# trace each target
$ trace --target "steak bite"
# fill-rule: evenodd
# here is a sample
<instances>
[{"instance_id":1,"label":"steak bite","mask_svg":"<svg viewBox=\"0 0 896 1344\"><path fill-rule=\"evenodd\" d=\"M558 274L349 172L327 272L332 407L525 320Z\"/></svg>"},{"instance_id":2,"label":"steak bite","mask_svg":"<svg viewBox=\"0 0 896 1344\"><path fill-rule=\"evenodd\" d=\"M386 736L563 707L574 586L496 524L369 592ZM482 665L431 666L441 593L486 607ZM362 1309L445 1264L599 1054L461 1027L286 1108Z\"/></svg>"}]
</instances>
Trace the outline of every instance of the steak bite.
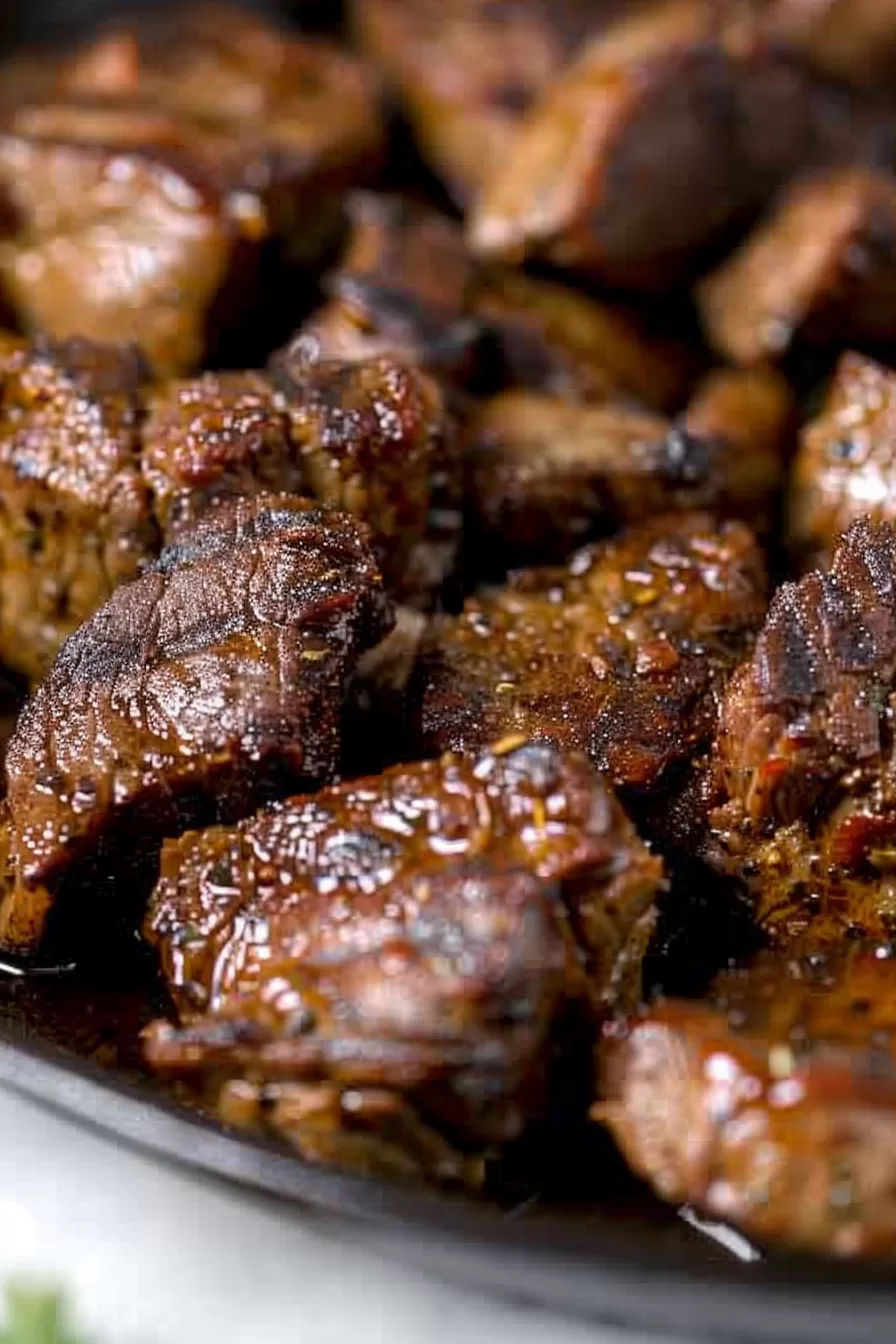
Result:
<instances>
[{"instance_id":1,"label":"steak bite","mask_svg":"<svg viewBox=\"0 0 896 1344\"><path fill-rule=\"evenodd\" d=\"M597 1013L636 999L662 866L647 853L603 781L583 759L518 737L502 741L475 761L455 757L404 766L277 805L234 827L189 834L167 844L144 931L158 949L181 1024L156 1023L148 1030L147 1053L152 1066L210 1088L224 1119L273 1130L312 1160L442 1180L475 1179L482 1150L516 1137L526 1121L543 1110L549 1047L561 1004L586 995Z\"/></svg>"},{"instance_id":2,"label":"steak bite","mask_svg":"<svg viewBox=\"0 0 896 1344\"><path fill-rule=\"evenodd\" d=\"M336 773L340 751L340 718L345 685L359 655L389 631L392 618L377 568L360 525L344 514L284 495L259 496L214 507L140 578L121 587L64 645L51 670L25 707L7 753L8 885L0 910L0 940L9 949L32 952L43 938L57 902L87 926L81 906L99 898L128 904L121 892L145 890L160 840L193 825L236 819L289 789L324 783Z\"/></svg>"},{"instance_id":3,"label":"steak bite","mask_svg":"<svg viewBox=\"0 0 896 1344\"><path fill-rule=\"evenodd\" d=\"M820 955L766 954L749 970L722 975L707 1002L662 1001L626 1023L614 1025L604 1047L603 1099L594 1113L608 1124L628 1161L666 1200L694 1205L709 1216L731 1222L757 1238L841 1256L893 1256L896 1251L896 1151L892 1140L896 1103L896 1014L892 960L848 943Z\"/></svg>"},{"instance_id":4,"label":"steak bite","mask_svg":"<svg viewBox=\"0 0 896 1344\"><path fill-rule=\"evenodd\" d=\"M158 31L151 20L102 35L71 58L44 57L22 78L12 69L0 111L0 199L4 221L0 241L0 288L22 325L58 336L139 341L159 375L178 373L220 353L214 344L223 329L240 332L273 254L302 248L316 261L323 232L332 232L335 199L378 152L382 132L372 82L356 61L325 44L295 40L241 10L201 6L187 9L176 20L167 12Z\"/></svg>"},{"instance_id":5,"label":"steak bite","mask_svg":"<svg viewBox=\"0 0 896 1344\"><path fill-rule=\"evenodd\" d=\"M834 553L830 569L784 585L775 595L753 655L733 677L725 699L717 749L719 805L713 817L715 862L744 876L755 895L758 919L771 939L782 941L809 934L818 943L863 934L888 941L896 934L896 902L892 858L896 826L891 719L896 673L896 531L888 524L861 519L852 525Z\"/></svg>"},{"instance_id":6,"label":"steak bite","mask_svg":"<svg viewBox=\"0 0 896 1344\"><path fill-rule=\"evenodd\" d=\"M586 0L355 0L352 8L354 28L362 49L379 66L396 94L424 156L457 201L466 205L495 169L504 162L524 112L595 22L595 7Z\"/></svg>"},{"instance_id":7,"label":"steak bite","mask_svg":"<svg viewBox=\"0 0 896 1344\"><path fill-rule=\"evenodd\" d=\"M896 338L896 177L864 168L844 168L798 182L788 190L742 246L701 284L699 295L701 311L711 343L725 357L746 366L784 357L797 345L832 347L845 343L889 342Z\"/></svg>"},{"instance_id":8,"label":"steak bite","mask_svg":"<svg viewBox=\"0 0 896 1344\"><path fill-rule=\"evenodd\" d=\"M344 508L364 521L370 529L373 545L389 590L411 605L430 605L453 565L459 539L459 466L439 386L414 366L384 355L356 363L322 359L316 341L305 335L272 358L269 374L288 425L288 431L306 491L322 502Z\"/></svg>"},{"instance_id":9,"label":"steak bite","mask_svg":"<svg viewBox=\"0 0 896 1344\"><path fill-rule=\"evenodd\" d=\"M667 0L628 8L614 24L597 33L532 106L513 141L486 180L468 224L473 250L484 256L517 261L530 255L581 271L614 285L658 291L685 278L734 223L754 211L774 188L804 164L841 151L841 135L859 140L863 132L821 109L806 74L763 39L761 32L704 0Z\"/></svg>"},{"instance_id":10,"label":"steak bite","mask_svg":"<svg viewBox=\"0 0 896 1344\"><path fill-rule=\"evenodd\" d=\"M699 385L685 414L674 422L623 403L579 406L527 391L509 392L482 403L467 427L465 452L470 482L468 506L482 561L494 571L515 563L565 560L577 545L620 524L639 522L664 512L705 508L767 527L772 499L783 475L784 447L794 405L787 384L775 374L717 371Z\"/></svg>"},{"instance_id":11,"label":"steak bite","mask_svg":"<svg viewBox=\"0 0 896 1344\"><path fill-rule=\"evenodd\" d=\"M638 796L656 790L672 766L684 763L711 740L716 729L718 700L729 672L746 654L764 613L762 556L752 534L739 523L717 525L709 516L686 514L654 519L612 540L580 550L564 568L522 571L511 576L507 586L470 599L461 614L436 624L424 647L411 690L411 704L422 746L428 751L475 752L491 740L516 732L582 751L619 786Z\"/></svg>"},{"instance_id":12,"label":"steak bite","mask_svg":"<svg viewBox=\"0 0 896 1344\"><path fill-rule=\"evenodd\" d=\"M790 496L791 539L798 557L811 563L827 561L841 535L853 521L866 514L879 521L896 521L896 373L875 361L849 351L841 357L825 401L818 415L804 427L794 465Z\"/></svg>"},{"instance_id":13,"label":"steak bite","mask_svg":"<svg viewBox=\"0 0 896 1344\"><path fill-rule=\"evenodd\" d=\"M46 672L62 640L96 610L118 584L130 580L157 551L157 537L148 491L139 472L139 399L146 372L135 348L97 345L76 338L68 341L7 342L0 356L0 659L34 681Z\"/></svg>"},{"instance_id":14,"label":"steak bite","mask_svg":"<svg viewBox=\"0 0 896 1344\"><path fill-rule=\"evenodd\" d=\"M291 444L287 417L270 382L255 372L205 373L191 379L171 380L156 386L148 397L147 414L142 427L142 471L152 491L155 514L167 540L171 540L215 500L226 496L249 495L267 490L300 493L303 486L302 465Z\"/></svg>"}]
</instances>

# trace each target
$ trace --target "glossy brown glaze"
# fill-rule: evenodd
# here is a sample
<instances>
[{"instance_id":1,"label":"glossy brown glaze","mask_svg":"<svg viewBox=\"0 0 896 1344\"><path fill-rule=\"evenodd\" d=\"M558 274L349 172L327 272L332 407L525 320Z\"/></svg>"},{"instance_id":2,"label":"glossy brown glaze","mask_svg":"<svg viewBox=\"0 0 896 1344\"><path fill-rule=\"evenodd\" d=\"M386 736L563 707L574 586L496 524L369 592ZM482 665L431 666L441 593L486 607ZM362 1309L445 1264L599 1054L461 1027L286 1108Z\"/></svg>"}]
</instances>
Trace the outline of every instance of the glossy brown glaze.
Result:
<instances>
[{"instance_id":1,"label":"glossy brown glaze","mask_svg":"<svg viewBox=\"0 0 896 1344\"><path fill-rule=\"evenodd\" d=\"M388 631L392 618L366 537L351 517L284 495L229 501L210 511L140 578L123 586L66 642L47 677L24 708L7 754L7 887L0 914L4 946L33 952L60 895L72 922L86 930L107 900L107 921L151 878L159 841L205 819L236 818L301 782L326 782L339 766L341 708L346 682L360 653Z\"/></svg>"},{"instance_id":2,"label":"glossy brown glaze","mask_svg":"<svg viewBox=\"0 0 896 1344\"><path fill-rule=\"evenodd\" d=\"M816 956L766 955L751 969L722 976L705 1003L659 1002L643 1015L613 1026L603 1052L604 1099L595 1112L609 1125L630 1164L669 1201L692 1204L710 1216L732 1222L754 1237L842 1256L893 1256L896 1251L896 1152L893 1122L896 1105L896 1008L892 950L849 948Z\"/></svg>"},{"instance_id":3,"label":"glossy brown glaze","mask_svg":"<svg viewBox=\"0 0 896 1344\"><path fill-rule=\"evenodd\" d=\"M524 571L512 576L507 586L468 600L461 615L438 624L426 643L411 691L412 711L418 720L421 745L430 751L474 751L504 734L518 732L584 751L618 785L639 792L655 789L671 765L687 760L714 735L719 698L727 676L749 648L764 611L762 557L751 533L740 524L719 525L704 514L657 518L613 540L579 551L564 568Z\"/></svg>"},{"instance_id":4,"label":"glossy brown glaze","mask_svg":"<svg viewBox=\"0 0 896 1344\"><path fill-rule=\"evenodd\" d=\"M35 681L48 669L62 640L105 601L118 584L133 578L158 549L149 493L139 473L139 406L147 371L135 349L73 341L10 344L0 356L0 655L9 666Z\"/></svg>"},{"instance_id":5,"label":"glossy brown glaze","mask_svg":"<svg viewBox=\"0 0 896 1344\"><path fill-rule=\"evenodd\" d=\"M896 297L896 180L888 174L855 167L815 177L791 187L749 238L700 288L700 306L710 340L721 355L747 365L781 358L798 345L837 347L843 343L889 341L895 337L894 304Z\"/></svg>"},{"instance_id":6,"label":"glossy brown glaze","mask_svg":"<svg viewBox=\"0 0 896 1344\"><path fill-rule=\"evenodd\" d=\"M155 513L166 540L172 540L183 527L190 526L213 501L229 496L248 495L270 490L300 493L304 484L300 459L292 449L287 418L269 381L257 373L227 372L169 381L151 391L141 432L141 467L152 494Z\"/></svg>"},{"instance_id":7,"label":"glossy brown glaze","mask_svg":"<svg viewBox=\"0 0 896 1344\"><path fill-rule=\"evenodd\" d=\"M522 115L536 95L561 68L568 55L596 20L594 7L583 0L407 0L356 0L352 8L355 32L363 50L376 62L397 94L424 156L460 203L468 203L493 170L504 162Z\"/></svg>"},{"instance_id":8,"label":"glossy brown glaze","mask_svg":"<svg viewBox=\"0 0 896 1344\"><path fill-rule=\"evenodd\" d=\"M225 1119L274 1129L314 1160L439 1179L469 1179L477 1169L464 1155L512 1138L544 1105L544 1072L551 1031L562 1001L586 995L599 1012L636 997L661 874L602 781L584 760L516 736L470 762L454 757L408 766L280 804L237 826L190 834L167 845L146 924L181 1016L181 1026L158 1023L148 1032L148 1058L154 1067L212 1087Z\"/></svg>"},{"instance_id":9,"label":"glossy brown glaze","mask_svg":"<svg viewBox=\"0 0 896 1344\"><path fill-rule=\"evenodd\" d=\"M322 359L316 341L305 335L272 358L269 370L307 492L322 502L348 510L367 524L389 590L413 605L430 606L453 565L459 538L459 469L451 429L438 384L411 364L384 355L356 363Z\"/></svg>"},{"instance_id":10,"label":"glossy brown glaze","mask_svg":"<svg viewBox=\"0 0 896 1344\"><path fill-rule=\"evenodd\" d=\"M540 97L485 185L470 219L469 234L474 250L483 255L513 260L532 255L589 273L616 285L661 290L693 270L706 250L742 214L756 208L775 185L823 150L814 99L803 72L766 42L760 29L739 21L725 8L695 0L667 0L663 3L630 7L616 22L593 38Z\"/></svg>"},{"instance_id":11,"label":"glossy brown glaze","mask_svg":"<svg viewBox=\"0 0 896 1344\"><path fill-rule=\"evenodd\" d=\"M828 559L840 537L855 520L867 514L877 520L896 520L896 373L869 358L849 351L841 357L824 403L817 416L804 427L794 465L790 493L790 531L795 553L803 563Z\"/></svg>"},{"instance_id":12,"label":"glossy brown glaze","mask_svg":"<svg viewBox=\"0 0 896 1344\"><path fill-rule=\"evenodd\" d=\"M484 402L471 418L466 430L465 454L469 475L469 517L485 561L493 566L564 560L581 543L617 526L639 522L665 512L710 509L722 517L742 517L767 530L773 496L782 479L793 404L787 384L773 374L718 371L699 384L685 414L674 421L620 402L580 406L528 391L509 392Z\"/></svg>"}]
</instances>

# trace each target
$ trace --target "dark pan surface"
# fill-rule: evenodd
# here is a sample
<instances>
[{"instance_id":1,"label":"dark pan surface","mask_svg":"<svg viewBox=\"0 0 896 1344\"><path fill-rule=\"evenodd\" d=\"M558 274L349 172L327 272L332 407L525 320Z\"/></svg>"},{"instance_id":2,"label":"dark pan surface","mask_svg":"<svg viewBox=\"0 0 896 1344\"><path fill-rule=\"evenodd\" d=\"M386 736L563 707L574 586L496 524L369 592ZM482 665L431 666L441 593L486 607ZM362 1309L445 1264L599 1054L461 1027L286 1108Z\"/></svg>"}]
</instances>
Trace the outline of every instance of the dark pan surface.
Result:
<instances>
[{"instance_id":1,"label":"dark pan surface","mask_svg":"<svg viewBox=\"0 0 896 1344\"><path fill-rule=\"evenodd\" d=\"M765 1256L725 1229L705 1229L686 1211L680 1217L657 1203L628 1174L599 1133L537 1137L495 1176L492 1200L480 1202L355 1178L309 1166L288 1152L227 1132L171 1089L163 1089L141 1071L137 1046L139 1029L162 1005L150 970L139 960L129 965L116 960L118 983L72 973L0 977L0 1082L139 1147L277 1198L297 1212L308 1206L355 1220L356 1230L382 1252L415 1259L440 1275L607 1322L657 1329L689 1339L856 1344L896 1338L896 1284L893 1271L858 1269L793 1257Z\"/></svg>"}]
</instances>

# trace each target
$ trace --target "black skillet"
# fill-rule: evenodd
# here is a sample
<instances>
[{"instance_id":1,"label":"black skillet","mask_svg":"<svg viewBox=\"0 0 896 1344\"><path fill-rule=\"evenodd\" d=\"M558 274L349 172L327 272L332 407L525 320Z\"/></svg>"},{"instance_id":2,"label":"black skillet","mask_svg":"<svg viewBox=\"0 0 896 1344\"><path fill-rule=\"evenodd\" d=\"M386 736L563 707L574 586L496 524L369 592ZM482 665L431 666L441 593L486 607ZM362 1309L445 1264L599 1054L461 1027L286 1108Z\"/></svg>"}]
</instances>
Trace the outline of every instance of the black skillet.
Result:
<instances>
[{"instance_id":1,"label":"black skillet","mask_svg":"<svg viewBox=\"0 0 896 1344\"><path fill-rule=\"evenodd\" d=\"M287 1152L228 1132L177 1094L147 1077L139 1067L138 1030L160 1007L153 975L137 956L134 966L118 966L119 985L73 973L20 977L0 969L0 1083L140 1148L280 1200L287 1214L311 1207L353 1221L357 1233L385 1253L399 1255L454 1280L615 1325L656 1330L682 1338L777 1344L891 1344L896 1337L896 1270L850 1267L819 1260L761 1253L727 1228L707 1226L687 1210L677 1213L662 1206L626 1172L607 1141L596 1132L537 1137L497 1174L491 1200L476 1201L361 1179L310 1166ZM0 0L0 41L67 38L84 19L107 16L123 7L118 0ZM318 21L339 8L334 0L296 0L280 6Z\"/></svg>"}]
</instances>

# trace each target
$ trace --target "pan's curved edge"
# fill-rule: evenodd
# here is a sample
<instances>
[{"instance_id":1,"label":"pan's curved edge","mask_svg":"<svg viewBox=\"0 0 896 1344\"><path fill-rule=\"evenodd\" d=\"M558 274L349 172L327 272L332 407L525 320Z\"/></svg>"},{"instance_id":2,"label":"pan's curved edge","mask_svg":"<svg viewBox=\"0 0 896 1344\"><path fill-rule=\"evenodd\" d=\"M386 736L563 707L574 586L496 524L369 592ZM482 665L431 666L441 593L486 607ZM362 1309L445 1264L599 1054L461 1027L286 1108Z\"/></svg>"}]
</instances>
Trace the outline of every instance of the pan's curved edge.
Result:
<instances>
[{"instance_id":1,"label":"pan's curved edge","mask_svg":"<svg viewBox=\"0 0 896 1344\"><path fill-rule=\"evenodd\" d=\"M294 1207L353 1220L356 1234L380 1254L411 1261L428 1272L521 1302L557 1309L606 1324L745 1344L874 1344L896 1337L896 1281L835 1271L823 1262L796 1262L770 1274L718 1257L697 1265L685 1250L644 1244L632 1228L614 1228L609 1219L587 1236L571 1235L559 1218L532 1228L468 1201L391 1186L314 1167L291 1155L235 1135L177 1105L107 1075L96 1066L31 1041L12 1040L0 1032L0 1085L133 1147Z\"/></svg>"}]
</instances>

